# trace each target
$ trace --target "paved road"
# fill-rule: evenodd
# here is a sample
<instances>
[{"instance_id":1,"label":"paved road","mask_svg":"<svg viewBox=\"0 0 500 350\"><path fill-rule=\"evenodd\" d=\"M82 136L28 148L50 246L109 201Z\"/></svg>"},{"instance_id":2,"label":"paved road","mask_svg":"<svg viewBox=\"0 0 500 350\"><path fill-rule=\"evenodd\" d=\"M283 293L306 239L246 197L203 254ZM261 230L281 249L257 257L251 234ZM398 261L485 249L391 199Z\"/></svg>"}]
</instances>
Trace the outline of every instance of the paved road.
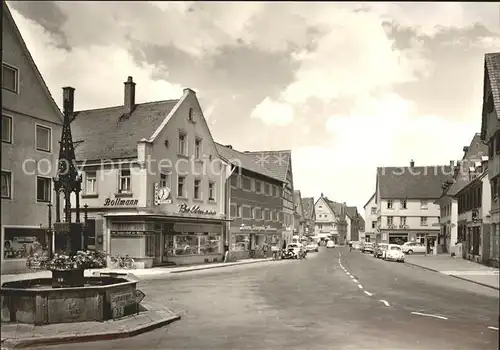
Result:
<instances>
[{"instance_id":1,"label":"paved road","mask_svg":"<svg viewBox=\"0 0 500 350\"><path fill-rule=\"evenodd\" d=\"M488 327L498 327L498 293L491 289L403 264L386 262L361 253L338 249L323 250L304 261L269 262L258 264L203 271L152 279L142 282L140 288L146 292L148 299L166 305L183 316L182 320L171 325L133 338L104 342L55 346L44 349L78 350L153 349L363 349L497 349L499 331Z\"/></svg>"}]
</instances>

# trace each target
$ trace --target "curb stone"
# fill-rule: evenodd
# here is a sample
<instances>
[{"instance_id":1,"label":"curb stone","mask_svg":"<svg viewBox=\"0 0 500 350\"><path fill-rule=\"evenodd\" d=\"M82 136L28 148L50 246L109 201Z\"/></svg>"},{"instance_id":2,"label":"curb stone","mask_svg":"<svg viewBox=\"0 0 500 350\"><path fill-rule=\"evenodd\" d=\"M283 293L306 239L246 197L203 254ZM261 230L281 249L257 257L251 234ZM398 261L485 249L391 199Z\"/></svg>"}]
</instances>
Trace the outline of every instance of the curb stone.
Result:
<instances>
[{"instance_id":1,"label":"curb stone","mask_svg":"<svg viewBox=\"0 0 500 350\"><path fill-rule=\"evenodd\" d=\"M264 260L260 260L244 262L237 263L239 262L230 263L226 263L222 265L212 266L207 266L196 268L197 267L183 269L181 270L176 271L172 271L168 272L171 274L175 274L187 272L197 271L210 269L214 269L227 267L234 266L252 264L265 262L270 261L270 259L266 259Z\"/></svg>"},{"instance_id":2,"label":"curb stone","mask_svg":"<svg viewBox=\"0 0 500 350\"><path fill-rule=\"evenodd\" d=\"M36 345L55 345L67 343L74 343L98 341L102 341L132 337L159 328L181 319L180 315L173 315L164 318L158 321L135 327L126 331L121 330L106 332L57 336L53 336L34 338L29 338L17 340L11 340L2 338L2 349L14 349L32 347Z\"/></svg>"},{"instance_id":3,"label":"curb stone","mask_svg":"<svg viewBox=\"0 0 500 350\"><path fill-rule=\"evenodd\" d=\"M500 291L500 288L493 286L480 282L479 282L469 279L459 276L446 274L446 276L448 276L465 281L479 285L490 288L495 290ZM434 272L440 273L439 271L428 267L426 267L412 263L406 262L405 260L405 264L406 264L423 269Z\"/></svg>"}]
</instances>

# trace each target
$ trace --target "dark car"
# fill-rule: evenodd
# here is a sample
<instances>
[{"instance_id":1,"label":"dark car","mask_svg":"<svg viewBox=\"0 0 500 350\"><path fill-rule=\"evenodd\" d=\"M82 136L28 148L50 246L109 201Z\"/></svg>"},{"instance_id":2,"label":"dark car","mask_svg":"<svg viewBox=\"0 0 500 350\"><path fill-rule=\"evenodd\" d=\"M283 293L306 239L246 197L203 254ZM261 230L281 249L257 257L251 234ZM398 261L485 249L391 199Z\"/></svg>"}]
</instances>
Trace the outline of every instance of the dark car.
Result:
<instances>
[{"instance_id":1,"label":"dark car","mask_svg":"<svg viewBox=\"0 0 500 350\"><path fill-rule=\"evenodd\" d=\"M373 250L373 256L377 258L382 258L384 253L384 251L386 251L388 247L388 244L384 243L377 243L379 244L375 244Z\"/></svg>"}]
</instances>

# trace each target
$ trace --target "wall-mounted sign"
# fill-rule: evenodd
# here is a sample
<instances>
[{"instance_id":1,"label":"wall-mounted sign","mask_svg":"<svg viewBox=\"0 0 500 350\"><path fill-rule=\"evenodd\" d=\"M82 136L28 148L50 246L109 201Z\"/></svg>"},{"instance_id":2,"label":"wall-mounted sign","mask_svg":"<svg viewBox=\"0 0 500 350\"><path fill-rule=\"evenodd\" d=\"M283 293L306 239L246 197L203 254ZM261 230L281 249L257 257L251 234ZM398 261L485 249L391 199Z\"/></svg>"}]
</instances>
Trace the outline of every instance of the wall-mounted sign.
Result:
<instances>
[{"instance_id":1,"label":"wall-mounted sign","mask_svg":"<svg viewBox=\"0 0 500 350\"><path fill-rule=\"evenodd\" d=\"M257 231L272 232L276 232L277 230L277 229L272 227L266 226L242 226L240 229L240 231Z\"/></svg>"},{"instance_id":2,"label":"wall-mounted sign","mask_svg":"<svg viewBox=\"0 0 500 350\"><path fill-rule=\"evenodd\" d=\"M160 184L155 182L154 187L154 205L166 204L170 204L172 203L171 192L170 188L164 186L164 187L160 186Z\"/></svg>"},{"instance_id":3,"label":"wall-mounted sign","mask_svg":"<svg viewBox=\"0 0 500 350\"><path fill-rule=\"evenodd\" d=\"M126 199L116 198L114 199L106 198L103 205L106 207L115 206L137 206L138 204L138 200L136 199Z\"/></svg>"},{"instance_id":4,"label":"wall-mounted sign","mask_svg":"<svg viewBox=\"0 0 500 350\"><path fill-rule=\"evenodd\" d=\"M179 211L180 213L199 214L212 215L216 215L216 211L212 210L201 209L200 206L196 205L188 206L185 204L180 204L179 207Z\"/></svg>"},{"instance_id":5,"label":"wall-mounted sign","mask_svg":"<svg viewBox=\"0 0 500 350\"><path fill-rule=\"evenodd\" d=\"M130 231L132 230L123 231L111 230L110 235L114 237L141 237L147 235L154 235L154 231Z\"/></svg>"}]
</instances>

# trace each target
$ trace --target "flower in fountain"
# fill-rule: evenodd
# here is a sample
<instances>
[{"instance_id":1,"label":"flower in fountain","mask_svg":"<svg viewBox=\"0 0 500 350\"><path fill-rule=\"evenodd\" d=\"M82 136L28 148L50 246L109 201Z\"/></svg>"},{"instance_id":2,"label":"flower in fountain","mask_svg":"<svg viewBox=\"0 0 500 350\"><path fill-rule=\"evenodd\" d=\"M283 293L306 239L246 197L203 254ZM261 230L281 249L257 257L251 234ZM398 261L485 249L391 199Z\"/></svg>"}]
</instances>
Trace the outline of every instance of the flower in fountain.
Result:
<instances>
[{"instance_id":1,"label":"flower in fountain","mask_svg":"<svg viewBox=\"0 0 500 350\"><path fill-rule=\"evenodd\" d=\"M30 264L27 263L28 267L33 268L33 266L40 266L49 270L65 270L90 269L103 268L107 266L107 256L104 252L96 250L88 250L86 251L79 251L73 256L65 254L56 254L50 259L43 259L36 254L29 257Z\"/></svg>"}]
</instances>

